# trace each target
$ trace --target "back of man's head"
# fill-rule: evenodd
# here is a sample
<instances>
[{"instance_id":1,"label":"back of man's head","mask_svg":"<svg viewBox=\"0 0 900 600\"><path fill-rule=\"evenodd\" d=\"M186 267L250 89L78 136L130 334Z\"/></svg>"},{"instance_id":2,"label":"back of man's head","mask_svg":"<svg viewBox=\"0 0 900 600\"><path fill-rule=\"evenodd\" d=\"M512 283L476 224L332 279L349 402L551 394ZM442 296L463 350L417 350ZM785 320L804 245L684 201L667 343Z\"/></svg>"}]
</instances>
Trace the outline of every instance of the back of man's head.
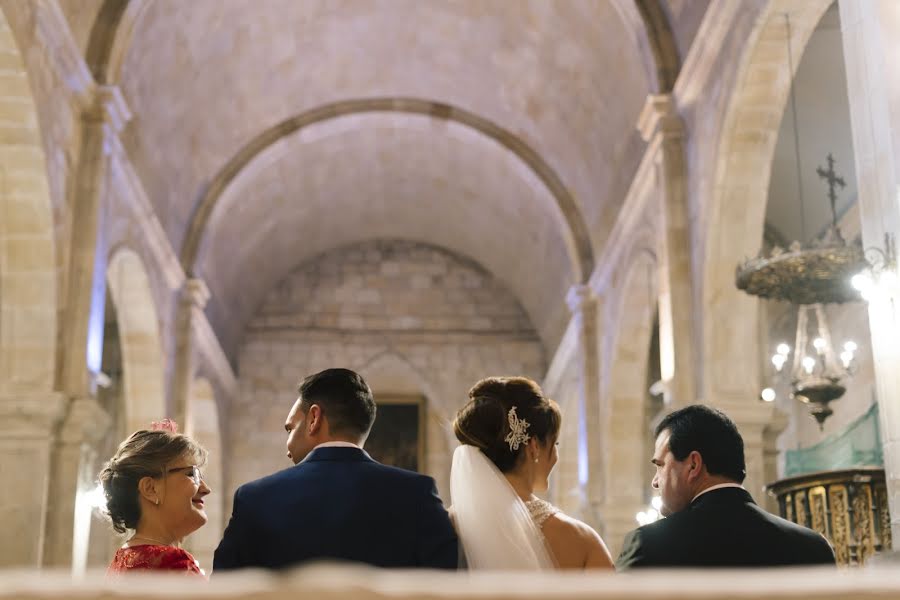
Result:
<instances>
[{"instance_id":1,"label":"back of man's head","mask_svg":"<svg viewBox=\"0 0 900 600\"><path fill-rule=\"evenodd\" d=\"M746 471L743 440L736 426L730 418L720 411L703 405L691 405L673 412L666 416L657 427L655 434L657 438L664 430L669 432L668 448L677 461L685 460L692 451L698 451L710 475L718 475L742 483L746 475Z\"/></svg>"},{"instance_id":2,"label":"back of man's head","mask_svg":"<svg viewBox=\"0 0 900 600\"><path fill-rule=\"evenodd\" d=\"M352 370L340 368L331 368L306 377L299 386L299 393L306 411L311 404L318 405L327 420L329 430L332 435L344 436L363 439L367 436L375 419L376 407L371 390L361 376Z\"/></svg>"}]
</instances>

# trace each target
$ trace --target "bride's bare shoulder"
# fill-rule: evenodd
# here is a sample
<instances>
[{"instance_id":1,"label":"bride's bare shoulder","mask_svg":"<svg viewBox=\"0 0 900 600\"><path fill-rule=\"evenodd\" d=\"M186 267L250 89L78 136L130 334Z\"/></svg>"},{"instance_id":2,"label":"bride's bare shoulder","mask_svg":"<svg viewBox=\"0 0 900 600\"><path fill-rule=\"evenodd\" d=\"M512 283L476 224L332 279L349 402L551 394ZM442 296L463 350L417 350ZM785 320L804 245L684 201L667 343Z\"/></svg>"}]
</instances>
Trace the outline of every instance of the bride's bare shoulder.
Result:
<instances>
[{"instance_id":1,"label":"bride's bare shoulder","mask_svg":"<svg viewBox=\"0 0 900 600\"><path fill-rule=\"evenodd\" d=\"M553 533L575 539L582 539L586 541L594 538L599 539L599 536L594 529L585 523L562 512L557 512L547 519L543 526L543 530L546 535Z\"/></svg>"},{"instance_id":2,"label":"bride's bare shoulder","mask_svg":"<svg viewBox=\"0 0 900 600\"><path fill-rule=\"evenodd\" d=\"M544 523L542 530L549 544L553 548L559 564L564 568L612 568L611 556L603 540L595 530L584 522L569 516L562 512L557 512Z\"/></svg>"}]
</instances>

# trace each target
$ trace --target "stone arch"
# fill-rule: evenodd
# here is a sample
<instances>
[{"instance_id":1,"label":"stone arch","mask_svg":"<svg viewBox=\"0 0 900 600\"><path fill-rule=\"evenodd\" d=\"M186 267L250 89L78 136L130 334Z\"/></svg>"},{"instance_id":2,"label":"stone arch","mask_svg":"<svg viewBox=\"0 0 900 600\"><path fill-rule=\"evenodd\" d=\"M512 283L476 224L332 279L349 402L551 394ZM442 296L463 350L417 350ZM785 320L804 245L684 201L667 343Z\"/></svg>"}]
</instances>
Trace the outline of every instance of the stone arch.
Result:
<instances>
[{"instance_id":1,"label":"stone arch","mask_svg":"<svg viewBox=\"0 0 900 600\"><path fill-rule=\"evenodd\" d=\"M729 102L720 139L703 254L707 257L702 273L703 354L707 365L718 365L728 362L747 366L736 373L729 368L708 368L702 383L703 397L711 402L747 400L747 391L757 389L758 366L755 360L758 341L756 300L737 290L734 283L734 269L739 262L756 254L762 241L770 172L780 125L793 77L788 68L785 14L790 16L792 34L790 42L796 68L811 35L832 0L812 0L808 2L773 0L762 15L750 40L736 79L737 85ZM713 325L728 322L728 328Z\"/></svg>"},{"instance_id":2,"label":"stone arch","mask_svg":"<svg viewBox=\"0 0 900 600\"><path fill-rule=\"evenodd\" d=\"M192 273L209 223L219 200L242 171L269 147L308 126L349 115L377 112L389 112L425 115L456 122L490 139L515 155L523 164L547 189L555 200L568 230L563 233L572 265L572 271L579 282L584 282L593 270L594 258L588 229L573 197L556 172L541 155L515 134L484 118L457 107L442 103L414 98L370 98L337 102L312 109L290 118L262 132L238 151L212 179L195 206L181 250L181 261L185 272Z\"/></svg>"},{"instance_id":3,"label":"stone arch","mask_svg":"<svg viewBox=\"0 0 900 600\"><path fill-rule=\"evenodd\" d=\"M649 483L647 466L644 460L650 437L645 429L648 361L658 293L657 262L655 254L645 246L639 245L629 258L618 297L612 307L615 317L611 320L617 325L611 340L609 375L603 379L609 383L603 395L608 398L609 409L606 451L604 524L608 543L618 544L627 532L636 526L635 514L645 506L645 498Z\"/></svg>"},{"instance_id":4,"label":"stone arch","mask_svg":"<svg viewBox=\"0 0 900 600\"><path fill-rule=\"evenodd\" d=\"M222 535L224 524L225 487L223 465L223 446L218 407L212 386L206 378L198 377L192 383L190 392L192 405L191 422L187 424L187 432L208 450L208 460L203 469L204 479L213 492L205 498L205 509L208 519L207 524L189 537L188 545L193 555L207 572L211 569L214 551Z\"/></svg>"},{"instance_id":5,"label":"stone arch","mask_svg":"<svg viewBox=\"0 0 900 600\"><path fill-rule=\"evenodd\" d=\"M661 94L669 92L673 89L681 67L681 59L671 26L658 0L612 0L613 5L618 13L627 32L640 55L653 94Z\"/></svg>"},{"instance_id":6,"label":"stone arch","mask_svg":"<svg viewBox=\"0 0 900 600\"><path fill-rule=\"evenodd\" d=\"M141 259L134 251L127 248L120 248L113 253L107 268L107 283L116 311L119 328L123 370L124 423L127 432L147 427L150 422L167 416L167 406L164 388L164 366L157 309L154 302L147 273Z\"/></svg>"},{"instance_id":7,"label":"stone arch","mask_svg":"<svg viewBox=\"0 0 900 600\"><path fill-rule=\"evenodd\" d=\"M433 402L438 400L434 386L402 355L392 350L385 350L370 357L363 363L357 366L356 370L361 374L372 389L379 388L403 393L412 392L420 392L432 399Z\"/></svg>"},{"instance_id":8,"label":"stone arch","mask_svg":"<svg viewBox=\"0 0 900 600\"><path fill-rule=\"evenodd\" d=\"M0 389L49 391L54 386L57 327L57 282L54 225L44 152L41 141L37 111L24 63L4 13L0 12L0 51L5 67L0 88L0 211Z\"/></svg>"},{"instance_id":9,"label":"stone arch","mask_svg":"<svg viewBox=\"0 0 900 600\"><path fill-rule=\"evenodd\" d=\"M117 85L123 61L129 47L132 34L141 15L149 4L148 0L104 0L98 12L90 34L86 51L86 61L95 80L100 84Z\"/></svg>"},{"instance_id":10,"label":"stone arch","mask_svg":"<svg viewBox=\"0 0 900 600\"><path fill-rule=\"evenodd\" d=\"M392 350L388 350L374 355L355 369L362 375L373 391L377 403L379 394L419 394L424 395L428 407L425 431L427 451L425 473L435 479L440 494L449 506L449 479L451 459L451 449L454 445L449 425L452 415L448 399L439 395L438 388L425 377L401 354Z\"/></svg>"}]
</instances>

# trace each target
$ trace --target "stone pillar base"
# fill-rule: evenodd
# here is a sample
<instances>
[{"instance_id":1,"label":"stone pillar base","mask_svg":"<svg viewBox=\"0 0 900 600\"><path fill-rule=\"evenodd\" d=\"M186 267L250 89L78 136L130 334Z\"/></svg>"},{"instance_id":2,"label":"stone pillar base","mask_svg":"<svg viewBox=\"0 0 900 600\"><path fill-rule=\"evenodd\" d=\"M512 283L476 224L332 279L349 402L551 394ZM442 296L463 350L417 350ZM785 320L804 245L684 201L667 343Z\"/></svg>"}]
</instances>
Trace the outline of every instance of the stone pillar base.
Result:
<instances>
[{"instance_id":1,"label":"stone pillar base","mask_svg":"<svg viewBox=\"0 0 900 600\"><path fill-rule=\"evenodd\" d=\"M4 477L4 484L0 490L0 528L4 533L4 539L14 543L0 545L0 567L39 567L42 562L46 524L48 489L50 478L50 460L57 427L63 416L66 404L64 396L53 392L0 393L0 470Z\"/></svg>"}]
</instances>

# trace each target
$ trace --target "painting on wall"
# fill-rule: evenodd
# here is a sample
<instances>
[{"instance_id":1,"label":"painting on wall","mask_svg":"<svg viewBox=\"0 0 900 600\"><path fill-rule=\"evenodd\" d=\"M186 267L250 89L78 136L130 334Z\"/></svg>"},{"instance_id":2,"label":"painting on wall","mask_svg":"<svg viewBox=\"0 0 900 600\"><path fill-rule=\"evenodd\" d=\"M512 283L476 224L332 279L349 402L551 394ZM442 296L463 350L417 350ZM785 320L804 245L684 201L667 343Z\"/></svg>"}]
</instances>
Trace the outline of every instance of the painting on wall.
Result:
<instances>
[{"instance_id":1,"label":"painting on wall","mask_svg":"<svg viewBox=\"0 0 900 600\"><path fill-rule=\"evenodd\" d=\"M375 422L365 445L365 450L376 460L384 464L419 472L424 472L425 442L425 398L420 396L395 396L376 394L377 402L377 414Z\"/></svg>"}]
</instances>

